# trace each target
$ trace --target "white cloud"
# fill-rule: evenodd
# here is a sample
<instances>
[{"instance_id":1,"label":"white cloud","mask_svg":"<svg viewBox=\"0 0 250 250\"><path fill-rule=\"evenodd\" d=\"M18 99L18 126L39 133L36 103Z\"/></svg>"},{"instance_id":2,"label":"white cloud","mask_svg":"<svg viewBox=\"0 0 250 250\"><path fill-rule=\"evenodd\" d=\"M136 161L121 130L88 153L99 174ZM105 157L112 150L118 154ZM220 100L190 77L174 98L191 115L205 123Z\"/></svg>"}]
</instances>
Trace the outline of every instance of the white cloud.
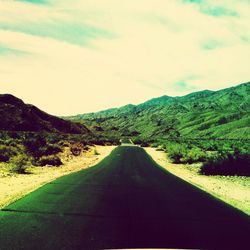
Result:
<instances>
[{"instance_id":1,"label":"white cloud","mask_svg":"<svg viewBox=\"0 0 250 250\"><path fill-rule=\"evenodd\" d=\"M110 0L66 1L58 0L49 5L38 5L6 1L0 2L0 48L12 48L26 53L18 55L0 55L0 66L1 92L10 92L54 114L71 114L87 112L130 103L138 103L152 97L165 94L170 95L181 95L190 91L190 86L193 90L208 89L218 89L249 80L248 62L250 54L250 5L243 1L237 4L233 1L226 5L220 2L222 6L233 9L239 13L238 17L227 16L217 17L202 13L196 4L185 4L181 1L175 0L122 1ZM80 35L89 39L88 44L72 43L61 35L46 33L39 35L39 26L44 28L53 24L53 32L59 32L62 22L65 27L65 32L71 32L77 40ZM85 25L99 29L100 35L87 32L78 28ZM184 81L189 87L185 89L176 88L175 84ZM72 32L72 24L76 25L76 30L83 33ZM102 30L113 35L108 37ZM8 28L4 28L3 24L8 24ZM211 0L210 5L217 4Z\"/></svg>"}]
</instances>

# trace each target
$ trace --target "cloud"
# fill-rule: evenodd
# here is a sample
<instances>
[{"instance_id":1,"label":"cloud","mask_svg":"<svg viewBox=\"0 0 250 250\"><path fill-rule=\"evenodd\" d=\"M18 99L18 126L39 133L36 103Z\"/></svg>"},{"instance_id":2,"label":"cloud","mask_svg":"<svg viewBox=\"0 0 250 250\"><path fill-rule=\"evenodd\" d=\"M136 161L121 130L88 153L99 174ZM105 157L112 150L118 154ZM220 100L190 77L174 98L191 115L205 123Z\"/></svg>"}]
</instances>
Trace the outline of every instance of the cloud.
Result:
<instances>
[{"instance_id":1,"label":"cloud","mask_svg":"<svg viewBox=\"0 0 250 250\"><path fill-rule=\"evenodd\" d=\"M229 9L231 8L226 7L225 2L223 3L216 1L216 2L212 0L205 1L203 0L185 0L182 2L187 3L197 4L199 9L202 13L217 17L227 16L231 16L234 17L239 16L239 13L233 8ZM230 5L230 0L226 2L228 3L229 1L229 7Z\"/></svg>"},{"instance_id":2,"label":"cloud","mask_svg":"<svg viewBox=\"0 0 250 250\"><path fill-rule=\"evenodd\" d=\"M219 0L221 1L213 0L179 0L182 2L187 4L191 4L195 5L199 7L201 11L206 8L215 9L217 8L221 10L222 14L221 12L222 17L225 13L225 16L227 16L228 12L234 12L238 13L242 6L245 5L245 6L249 4L249 0L238 0L237 2L234 0ZM229 17L230 16L232 15L229 13Z\"/></svg>"},{"instance_id":3,"label":"cloud","mask_svg":"<svg viewBox=\"0 0 250 250\"><path fill-rule=\"evenodd\" d=\"M16 25L10 24L0 24L0 29L13 31L17 30L20 32L33 35L35 36L48 37L63 41L70 43L82 45L87 45L90 40L97 39L100 37L104 37L108 38L112 36L111 32L106 31L93 26L88 25L83 23L80 25L76 23L64 22L59 20L58 22L53 21L41 23L37 23L15 24Z\"/></svg>"},{"instance_id":4,"label":"cloud","mask_svg":"<svg viewBox=\"0 0 250 250\"><path fill-rule=\"evenodd\" d=\"M25 2L35 4L46 4L50 1L48 0L16 0L20 2Z\"/></svg>"},{"instance_id":5,"label":"cloud","mask_svg":"<svg viewBox=\"0 0 250 250\"><path fill-rule=\"evenodd\" d=\"M20 3L15 4L12 2L6 4L2 2L0 5L0 11L2 8L2 12L0 18L0 30L17 31L23 33L41 37L47 37L52 38L70 43L82 45L88 45L89 41L95 39L102 37L108 38L112 38L112 32L98 27L94 24L89 24L87 16L86 18L80 17L76 19L71 15L67 14L65 10L61 10L54 7L50 5L45 5L45 7L40 7L28 4ZM28 1L31 2L42 2L40 1ZM23 15L19 15L20 11ZM48 1L42 1L44 3Z\"/></svg>"},{"instance_id":6,"label":"cloud","mask_svg":"<svg viewBox=\"0 0 250 250\"><path fill-rule=\"evenodd\" d=\"M0 6L0 70L1 88L2 92L10 92L54 114L71 114L87 112L123 105L129 103L138 103L150 98L165 94L170 95L181 95L193 91L205 89L219 89L249 80L249 74L248 63L250 55L250 14L250 5L245 1L220 0L220 2L213 0L204 1L162 0L147 1L85 0L57 0L53 1L45 1L41 4L27 3L27 1L1 1ZM204 12L215 8L223 11L218 15ZM225 13L225 9L235 11L238 15L230 15Z\"/></svg>"},{"instance_id":7,"label":"cloud","mask_svg":"<svg viewBox=\"0 0 250 250\"><path fill-rule=\"evenodd\" d=\"M26 53L22 51L6 47L4 47L0 46L0 56L8 56L8 57L12 55L13 56L22 56L26 55Z\"/></svg>"}]
</instances>

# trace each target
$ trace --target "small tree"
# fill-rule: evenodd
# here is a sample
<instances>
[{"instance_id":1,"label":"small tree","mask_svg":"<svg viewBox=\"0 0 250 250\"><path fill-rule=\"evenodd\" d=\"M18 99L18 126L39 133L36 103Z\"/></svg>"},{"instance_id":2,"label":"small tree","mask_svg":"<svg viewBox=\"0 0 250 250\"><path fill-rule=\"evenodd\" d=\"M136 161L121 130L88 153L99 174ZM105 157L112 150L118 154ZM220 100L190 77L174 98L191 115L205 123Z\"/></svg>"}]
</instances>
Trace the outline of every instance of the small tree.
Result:
<instances>
[{"instance_id":1,"label":"small tree","mask_svg":"<svg viewBox=\"0 0 250 250\"><path fill-rule=\"evenodd\" d=\"M19 155L14 156L11 160L11 166L12 164L11 172L17 173L20 174L24 174L28 172L26 172L27 168L27 167L29 160L27 156L19 154Z\"/></svg>"}]
</instances>

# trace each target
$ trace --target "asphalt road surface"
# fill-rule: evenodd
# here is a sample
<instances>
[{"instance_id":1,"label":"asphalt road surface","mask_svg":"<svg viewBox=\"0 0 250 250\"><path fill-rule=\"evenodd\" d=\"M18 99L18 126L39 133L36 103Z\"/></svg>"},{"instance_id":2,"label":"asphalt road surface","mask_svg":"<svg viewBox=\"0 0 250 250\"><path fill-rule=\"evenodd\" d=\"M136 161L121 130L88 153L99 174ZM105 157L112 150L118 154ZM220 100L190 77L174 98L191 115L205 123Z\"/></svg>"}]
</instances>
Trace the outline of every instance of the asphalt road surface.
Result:
<instances>
[{"instance_id":1,"label":"asphalt road surface","mask_svg":"<svg viewBox=\"0 0 250 250\"><path fill-rule=\"evenodd\" d=\"M250 222L249 217L219 201L169 173L160 167L139 147L122 146L117 148L106 158L100 163L94 167L62 177L46 185L7 207L0 212L0 249L33 249L93 249L126 248L160 248L245 249L249 249L250 237Z\"/></svg>"}]
</instances>

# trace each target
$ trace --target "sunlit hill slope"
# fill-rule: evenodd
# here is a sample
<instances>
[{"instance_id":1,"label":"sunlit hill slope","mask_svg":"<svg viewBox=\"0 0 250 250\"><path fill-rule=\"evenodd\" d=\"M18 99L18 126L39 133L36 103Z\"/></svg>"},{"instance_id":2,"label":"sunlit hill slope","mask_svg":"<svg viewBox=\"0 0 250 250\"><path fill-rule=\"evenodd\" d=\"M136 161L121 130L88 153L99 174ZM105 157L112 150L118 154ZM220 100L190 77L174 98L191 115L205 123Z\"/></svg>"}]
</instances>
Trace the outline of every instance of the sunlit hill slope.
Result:
<instances>
[{"instance_id":1,"label":"sunlit hill slope","mask_svg":"<svg viewBox=\"0 0 250 250\"><path fill-rule=\"evenodd\" d=\"M91 113L67 117L68 120L81 122L91 129L95 133L105 135L110 137L125 136L135 137L145 139L151 139L171 137L196 138L220 138L233 139L237 138L250 139L250 82L237 86L217 91L204 90L179 97L164 96L147 101L139 105L134 105L130 104L119 108L115 108L95 113Z\"/></svg>"}]
</instances>

